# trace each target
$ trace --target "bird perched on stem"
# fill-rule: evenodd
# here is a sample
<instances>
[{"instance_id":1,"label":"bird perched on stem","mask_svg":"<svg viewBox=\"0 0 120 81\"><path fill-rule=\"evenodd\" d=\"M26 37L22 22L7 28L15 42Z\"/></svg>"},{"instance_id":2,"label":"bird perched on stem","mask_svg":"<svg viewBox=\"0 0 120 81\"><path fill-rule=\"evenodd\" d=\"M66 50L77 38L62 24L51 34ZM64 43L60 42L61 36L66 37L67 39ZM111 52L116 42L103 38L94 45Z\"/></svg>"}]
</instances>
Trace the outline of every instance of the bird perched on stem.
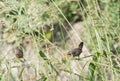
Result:
<instances>
[{"instance_id":1,"label":"bird perched on stem","mask_svg":"<svg viewBox=\"0 0 120 81\"><path fill-rule=\"evenodd\" d=\"M15 54L17 58L23 58L23 52L22 48L18 47L16 47L15 50Z\"/></svg>"},{"instance_id":2,"label":"bird perched on stem","mask_svg":"<svg viewBox=\"0 0 120 81\"><path fill-rule=\"evenodd\" d=\"M21 62L25 62L26 61L23 56L24 56L23 51L24 50L20 47L16 47L15 50L15 56L20 59Z\"/></svg>"},{"instance_id":3,"label":"bird perched on stem","mask_svg":"<svg viewBox=\"0 0 120 81\"><path fill-rule=\"evenodd\" d=\"M67 53L67 56L74 56L72 57L78 56L78 58L81 53L82 53L83 43L84 42L81 42L78 47L78 48L73 49Z\"/></svg>"}]
</instances>

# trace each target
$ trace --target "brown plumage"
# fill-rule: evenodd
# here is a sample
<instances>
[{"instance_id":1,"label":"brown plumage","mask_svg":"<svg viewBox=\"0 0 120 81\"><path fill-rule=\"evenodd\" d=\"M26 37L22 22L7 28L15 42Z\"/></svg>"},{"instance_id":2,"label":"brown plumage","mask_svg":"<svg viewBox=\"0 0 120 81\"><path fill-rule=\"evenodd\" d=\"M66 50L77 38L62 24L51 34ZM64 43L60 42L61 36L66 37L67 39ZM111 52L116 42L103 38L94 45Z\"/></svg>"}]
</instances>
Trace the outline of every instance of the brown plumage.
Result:
<instances>
[{"instance_id":1,"label":"brown plumage","mask_svg":"<svg viewBox=\"0 0 120 81\"><path fill-rule=\"evenodd\" d=\"M15 50L15 54L17 58L23 58L23 52L22 48L16 47Z\"/></svg>"},{"instance_id":2,"label":"brown plumage","mask_svg":"<svg viewBox=\"0 0 120 81\"><path fill-rule=\"evenodd\" d=\"M83 43L84 42L81 42L78 47L78 48L73 49L66 54L69 56L73 55L72 56L74 57L76 56L80 57L78 56L82 53Z\"/></svg>"}]
</instances>

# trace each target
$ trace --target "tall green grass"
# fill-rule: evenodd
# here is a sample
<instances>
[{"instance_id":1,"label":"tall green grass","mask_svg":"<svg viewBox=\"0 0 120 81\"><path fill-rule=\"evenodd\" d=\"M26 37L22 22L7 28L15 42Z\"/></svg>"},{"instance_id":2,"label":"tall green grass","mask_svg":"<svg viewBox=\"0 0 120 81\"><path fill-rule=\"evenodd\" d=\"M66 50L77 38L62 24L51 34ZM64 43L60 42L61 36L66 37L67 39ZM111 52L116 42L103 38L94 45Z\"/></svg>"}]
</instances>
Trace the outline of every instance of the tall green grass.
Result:
<instances>
[{"instance_id":1,"label":"tall green grass","mask_svg":"<svg viewBox=\"0 0 120 81\"><path fill-rule=\"evenodd\" d=\"M64 71L70 74L71 78L70 77L70 81L74 81L75 78L76 80L81 81L119 81L120 79L120 59L119 61L120 53L120 20L119 22L120 11L119 0L64 0L31 0L4 0L0 1L0 22L3 26L0 30L1 35L3 35L3 42L6 41L7 43L11 43L15 45L16 45L20 42L23 37L31 37L32 43L37 56L39 56L39 68L34 64L30 65L30 67L34 67L34 69L39 69L37 73L36 71L36 76L41 75L41 77L34 79L37 81L56 81L60 71ZM69 47L66 47L67 36L70 38L69 30L73 30L80 40L82 40L89 49L91 54L93 54L92 60L89 65L88 68L88 73L86 76L81 70L81 74L76 74L72 71L70 63L71 59L63 58L64 57L63 53L60 49L60 47L64 49L66 49ZM11 68L8 62L3 62L2 62L4 55L2 57L2 50L0 50L1 55L0 60L0 81L15 81L15 79L11 72ZM77 22L81 22L85 29L84 33L84 37L78 35L75 30L73 26L71 25ZM7 67L7 73L3 73L2 64L4 63ZM46 50L49 45L53 47L49 50L53 52L50 52L46 51ZM59 59L55 56L57 51L57 53L61 57L64 59ZM17 68L21 70L22 67ZM23 79L20 76L19 79Z\"/></svg>"}]
</instances>

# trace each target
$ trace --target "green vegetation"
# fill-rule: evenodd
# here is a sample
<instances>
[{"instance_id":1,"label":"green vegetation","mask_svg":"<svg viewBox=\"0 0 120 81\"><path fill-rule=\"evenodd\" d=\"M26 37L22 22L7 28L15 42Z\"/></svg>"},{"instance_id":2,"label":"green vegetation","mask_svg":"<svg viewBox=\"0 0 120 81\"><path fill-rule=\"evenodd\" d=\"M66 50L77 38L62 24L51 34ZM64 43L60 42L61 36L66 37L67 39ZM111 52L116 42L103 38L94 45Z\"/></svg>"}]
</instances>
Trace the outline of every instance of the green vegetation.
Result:
<instances>
[{"instance_id":1,"label":"green vegetation","mask_svg":"<svg viewBox=\"0 0 120 81\"><path fill-rule=\"evenodd\" d=\"M32 80L37 81L57 81L60 74L63 71L70 76L68 79L70 81L120 81L120 32L120 4L120 0L1 0L0 3L0 81L17 81L16 78L12 72L14 68L18 68L18 81L23 81L24 81L22 72L23 73L26 68L32 68L34 76ZM70 58L70 59L66 58L61 50L67 50L70 48L66 44L68 40L71 40L71 43L75 43L71 39L70 31L74 30L73 24L78 23L76 22L80 22L84 27L83 36L79 36L78 40L79 39L84 42L86 47L90 50L90 52L93 56L91 61L88 66L88 73L85 74L84 71L79 68L80 72L79 74L74 73L71 67L71 61L75 60ZM18 59L9 57L9 59L7 59L11 52L7 52L5 48L9 47L11 44L11 50L15 46L21 45L21 41L25 39L26 37L30 39L30 44L32 49L33 56L31 57L32 61L31 63L30 58L24 58L29 62L19 66L12 66L11 64L12 62L17 63L23 63ZM26 43L23 46L24 51L26 51ZM78 62L82 60L82 59L75 61ZM27 78L27 74L23 76ZM73 32L76 34L78 32Z\"/></svg>"}]
</instances>

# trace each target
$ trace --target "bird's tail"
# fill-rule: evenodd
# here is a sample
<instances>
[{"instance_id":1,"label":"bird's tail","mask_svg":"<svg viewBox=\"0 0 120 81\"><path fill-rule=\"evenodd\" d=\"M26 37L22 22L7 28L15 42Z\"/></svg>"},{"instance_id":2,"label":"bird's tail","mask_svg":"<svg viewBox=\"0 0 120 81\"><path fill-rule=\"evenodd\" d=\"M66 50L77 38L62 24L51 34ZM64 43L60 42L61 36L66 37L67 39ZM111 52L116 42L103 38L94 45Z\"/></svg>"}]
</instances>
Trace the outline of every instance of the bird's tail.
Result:
<instances>
[{"instance_id":1,"label":"bird's tail","mask_svg":"<svg viewBox=\"0 0 120 81\"><path fill-rule=\"evenodd\" d=\"M82 49L83 48L83 44L85 43L81 42L79 45L79 48Z\"/></svg>"}]
</instances>

